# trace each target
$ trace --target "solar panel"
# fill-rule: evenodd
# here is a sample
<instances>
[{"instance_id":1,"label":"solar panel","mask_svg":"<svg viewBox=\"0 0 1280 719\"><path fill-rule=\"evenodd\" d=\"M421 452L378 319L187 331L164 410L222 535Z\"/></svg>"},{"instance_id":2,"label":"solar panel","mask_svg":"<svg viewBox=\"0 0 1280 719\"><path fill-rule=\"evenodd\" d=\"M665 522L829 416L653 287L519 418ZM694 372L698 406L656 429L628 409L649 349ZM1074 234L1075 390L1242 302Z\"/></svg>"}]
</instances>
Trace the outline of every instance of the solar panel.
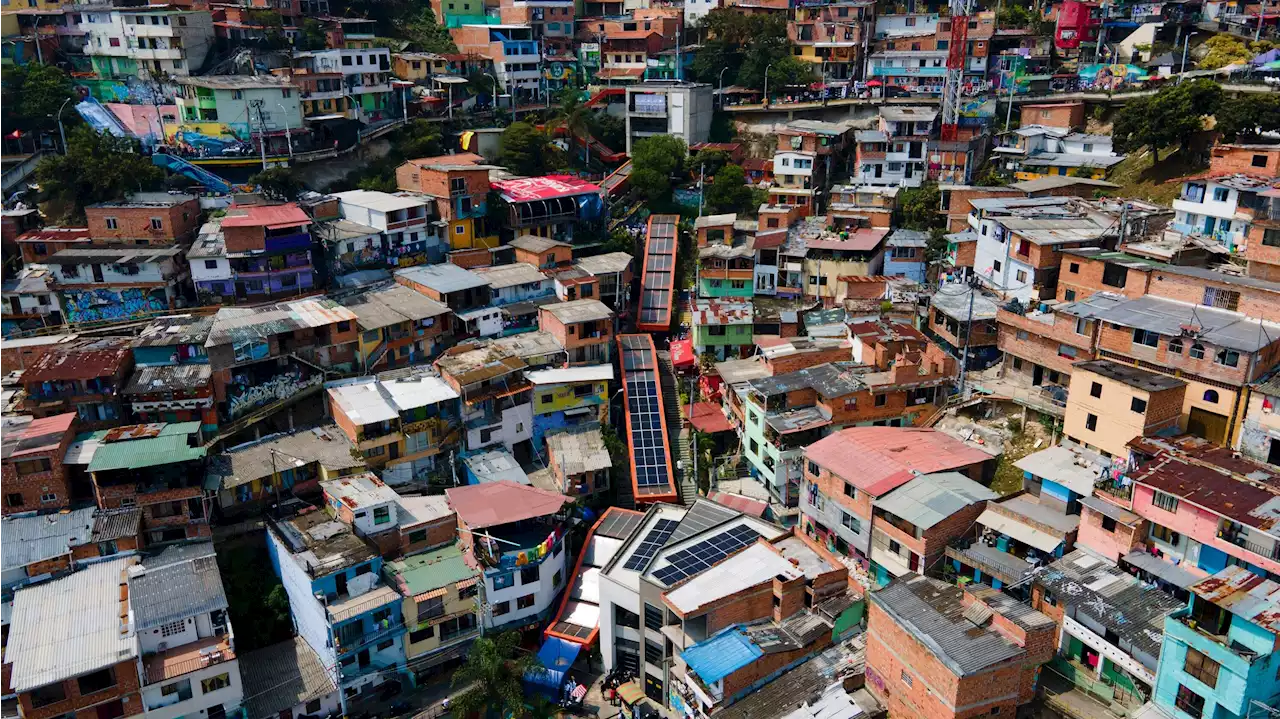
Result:
<instances>
[{"instance_id":1,"label":"solar panel","mask_svg":"<svg viewBox=\"0 0 1280 719\"><path fill-rule=\"evenodd\" d=\"M628 437L631 453L635 492L638 497L673 494L673 486L668 439L664 430L661 390L656 368L656 351L649 335L624 335L619 337L624 371L624 384Z\"/></svg>"},{"instance_id":2,"label":"solar panel","mask_svg":"<svg viewBox=\"0 0 1280 719\"><path fill-rule=\"evenodd\" d=\"M679 524L677 520L659 519L645 537L640 541L624 566L625 570L642 571L666 542Z\"/></svg>"},{"instance_id":3,"label":"solar panel","mask_svg":"<svg viewBox=\"0 0 1280 719\"><path fill-rule=\"evenodd\" d=\"M671 554L667 558L669 565L653 573L654 578L668 586L701 572L717 564L730 554L755 542L761 535L751 527L741 525L701 541Z\"/></svg>"},{"instance_id":4,"label":"solar panel","mask_svg":"<svg viewBox=\"0 0 1280 719\"><path fill-rule=\"evenodd\" d=\"M677 217L672 215L652 215L649 221L639 314L639 330L666 331L671 319L675 258L678 240Z\"/></svg>"}]
</instances>

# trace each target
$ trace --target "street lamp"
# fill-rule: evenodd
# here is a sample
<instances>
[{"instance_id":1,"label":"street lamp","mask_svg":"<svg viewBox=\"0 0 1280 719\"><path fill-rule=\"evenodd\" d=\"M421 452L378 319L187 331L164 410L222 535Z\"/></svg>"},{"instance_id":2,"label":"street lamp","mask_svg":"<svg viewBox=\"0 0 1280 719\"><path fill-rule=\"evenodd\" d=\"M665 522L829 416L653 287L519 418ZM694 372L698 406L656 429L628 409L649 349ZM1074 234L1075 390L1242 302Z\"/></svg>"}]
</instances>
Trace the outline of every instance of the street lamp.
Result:
<instances>
[{"instance_id":1,"label":"street lamp","mask_svg":"<svg viewBox=\"0 0 1280 719\"><path fill-rule=\"evenodd\" d=\"M67 155L67 145L65 135L64 127L61 120L61 115L67 104L73 99L69 96L61 105L56 115L56 119L58 127L64 155ZM163 143L163 135L161 140Z\"/></svg>"},{"instance_id":2,"label":"street lamp","mask_svg":"<svg viewBox=\"0 0 1280 719\"><path fill-rule=\"evenodd\" d=\"M723 75L728 68L727 66L721 70L719 74L720 104L720 109L723 110L724 104L723 94L724 90L723 85Z\"/></svg>"},{"instance_id":3,"label":"street lamp","mask_svg":"<svg viewBox=\"0 0 1280 719\"><path fill-rule=\"evenodd\" d=\"M764 75L764 82L763 105L767 106L769 104L768 89L768 73L771 67L772 63L767 65L765 74Z\"/></svg>"},{"instance_id":4,"label":"street lamp","mask_svg":"<svg viewBox=\"0 0 1280 719\"><path fill-rule=\"evenodd\" d=\"M493 96L493 103L495 112L498 108L499 88L498 80L495 75L487 72L482 73L493 80L494 89Z\"/></svg>"},{"instance_id":5,"label":"street lamp","mask_svg":"<svg viewBox=\"0 0 1280 719\"><path fill-rule=\"evenodd\" d=\"M277 103L277 105L282 111L282 116L285 127L289 158L293 158L293 149L291 139L291 129L289 123L287 110L282 103Z\"/></svg>"},{"instance_id":6,"label":"street lamp","mask_svg":"<svg viewBox=\"0 0 1280 719\"><path fill-rule=\"evenodd\" d=\"M355 108L355 118L358 122L360 119L360 103L353 95L343 92L342 97L350 100L351 104L348 109Z\"/></svg>"}]
</instances>

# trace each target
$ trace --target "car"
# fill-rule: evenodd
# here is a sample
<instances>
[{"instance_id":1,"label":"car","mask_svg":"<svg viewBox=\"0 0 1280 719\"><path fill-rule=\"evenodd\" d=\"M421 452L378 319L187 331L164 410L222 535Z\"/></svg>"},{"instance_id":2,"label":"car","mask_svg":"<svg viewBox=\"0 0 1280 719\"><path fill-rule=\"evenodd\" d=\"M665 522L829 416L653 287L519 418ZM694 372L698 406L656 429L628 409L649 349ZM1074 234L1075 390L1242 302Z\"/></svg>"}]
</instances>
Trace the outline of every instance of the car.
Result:
<instances>
[{"instance_id":1,"label":"car","mask_svg":"<svg viewBox=\"0 0 1280 719\"><path fill-rule=\"evenodd\" d=\"M910 93L906 89L896 86L886 86L884 89L884 96L890 98L901 98L910 97Z\"/></svg>"}]
</instances>

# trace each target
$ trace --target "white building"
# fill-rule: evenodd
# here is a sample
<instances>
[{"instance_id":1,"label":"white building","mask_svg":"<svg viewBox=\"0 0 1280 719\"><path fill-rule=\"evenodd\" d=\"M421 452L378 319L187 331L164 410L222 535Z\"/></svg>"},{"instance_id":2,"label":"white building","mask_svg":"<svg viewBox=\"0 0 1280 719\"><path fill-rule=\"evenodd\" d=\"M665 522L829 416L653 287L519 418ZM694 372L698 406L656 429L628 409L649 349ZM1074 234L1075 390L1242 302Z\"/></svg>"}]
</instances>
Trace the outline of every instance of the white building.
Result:
<instances>
[{"instance_id":1,"label":"white building","mask_svg":"<svg viewBox=\"0 0 1280 719\"><path fill-rule=\"evenodd\" d=\"M179 261L186 251L182 246L166 247L137 247L73 249L62 250L45 260L48 265L57 269L54 273L61 295L64 321L76 322L125 319L174 308L188 274Z\"/></svg>"},{"instance_id":2,"label":"white building","mask_svg":"<svg viewBox=\"0 0 1280 719\"><path fill-rule=\"evenodd\" d=\"M185 76L201 69L215 42L212 18L209 10L188 10L166 5L152 6L143 5L139 7L90 6L79 14L79 28L85 40L84 52L92 61L95 71L102 77L136 77Z\"/></svg>"},{"instance_id":3,"label":"white building","mask_svg":"<svg viewBox=\"0 0 1280 719\"><path fill-rule=\"evenodd\" d=\"M643 82L626 88L626 115L627 153L631 154L635 142L648 137L663 135L671 135L683 139L688 146L709 140L714 104L713 87L709 84L678 81L655 81Z\"/></svg>"},{"instance_id":4,"label":"white building","mask_svg":"<svg viewBox=\"0 0 1280 719\"><path fill-rule=\"evenodd\" d=\"M386 48L364 48L358 49L342 48L300 52L294 52L294 58L300 68L312 73L342 73L342 89L326 92L313 92L306 99L311 101L326 100L339 100L345 96L353 97L358 103L356 108L346 107L345 113L350 119L371 120L373 115L385 112L390 107L391 83L391 65L390 50Z\"/></svg>"},{"instance_id":5,"label":"white building","mask_svg":"<svg viewBox=\"0 0 1280 719\"><path fill-rule=\"evenodd\" d=\"M129 598L140 656L139 667L142 699L148 718L211 717L230 715L241 705L244 696L226 600L212 543L205 542L172 547L129 568Z\"/></svg>"},{"instance_id":6,"label":"white building","mask_svg":"<svg viewBox=\"0 0 1280 719\"><path fill-rule=\"evenodd\" d=\"M1172 202L1176 214L1173 228L1186 234L1198 234L1213 238L1230 250L1236 250L1247 235L1252 214L1243 210L1264 207L1265 198L1259 199L1258 193L1270 189L1273 179L1240 174L1184 181L1180 197Z\"/></svg>"},{"instance_id":7,"label":"white building","mask_svg":"<svg viewBox=\"0 0 1280 719\"><path fill-rule=\"evenodd\" d=\"M893 106L880 108L877 130L857 131L855 138L858 145L854 184L919 187L926 179L929 144L932 140L937 113L936 109L924 107Z\"/></svg>"},{"instance_id":8,"label":"white building","mask_svg":"<svg viewBox=\"0 0 1280 719\"><path fill-rule=\"evenodd\" d=\"M555 292L555 281L528 262L517 262L511 264L477 268L472 271L490 284L493 305L506 305L551 297Z\"/></svg>"},{"instance_id":9,"label":"white building","mask_svg":"<svg viewBox=\"0 0 1280 719\"><path fill-rule=\"evenodd\" d=\"M421 196L408 193L388 193L377 191L352 190L333 194L340 202L343 218L381 231L385 236L388 264L404 266L422 261L435 263L444 261L443 241L437 229L431 222L434 205Z\"/></svg>"},{"instance_id":10,"label":"white building","mask_svg":"<svg viewBox=\"0 0 1280 719\"><path fill-rule=\"evenodd\" d=\"M187 76L177 81L182 90L175 100L181 122L195 123L207 122L227 125L235 136L244 139L260 134L288 133L290 140L306 133L303 123L299 90L290 80L270 75L252 76L242 75Z\"/></svg>"},{"instance_id":11,"label":"white building","mask_svg":"<svg viewBox=\"0 0 1280 719\"><path fill-rule=\"evenodd\" d=\"M1005 167L1024 179L1034 179L1039 176L1059 176L1073 171L1078 172L1084 168L1101 173L1124 160L1125 156L1114 152L1111 136L1073 132L1066 128L1031 125L1017 129L1005 137L1007 145L995 148L995 154L1004 161Z\"/></svg>"},{"instance_id":12,"label":"white building","mask_svg":"<svg viewBox=\"0 0 1280 719\"><path fill-rule=\"evenodd\" d=\"M62 324L61 302L54 288L54 276L50 269L41 265L27 265L21 269L15 279L4 280L2 293L3 303L0 307L0 314L6 322L12 321L21 323L32 320L38 325L45 326Z\"/></svg>"}]
</instances>

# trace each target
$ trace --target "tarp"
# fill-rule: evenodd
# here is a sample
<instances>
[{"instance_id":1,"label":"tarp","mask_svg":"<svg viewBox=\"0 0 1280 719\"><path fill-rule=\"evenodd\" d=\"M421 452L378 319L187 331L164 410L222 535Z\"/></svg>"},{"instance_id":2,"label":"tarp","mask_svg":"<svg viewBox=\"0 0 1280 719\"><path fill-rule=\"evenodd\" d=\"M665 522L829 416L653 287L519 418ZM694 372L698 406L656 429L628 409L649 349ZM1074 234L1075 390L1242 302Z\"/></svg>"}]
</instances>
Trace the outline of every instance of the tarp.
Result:
<instances>
[{"instance_id":1,"label":"tarp","mask_svg":"<svg viewBox=\"0 0 1280 719\"><path fill-rule=\"evenodd\" d=\"M669 347L672 363L674 367L692 366L696 363L691 339L685 339L671 342Z\"/></svg>"},{"instance_id":2,"label":"tarp","mask_svg":"<svg viewBox=\"0 0 1280 719\"><path fill-rule=\"evenodd\" d=\"M551 692L554 697L559 695L566 674L572 666L578 655L582 645L555 637L548 637L536 655L542 668L533 670L526 675L525 680L539 690Z\"/></svg>"}]
</instances>

